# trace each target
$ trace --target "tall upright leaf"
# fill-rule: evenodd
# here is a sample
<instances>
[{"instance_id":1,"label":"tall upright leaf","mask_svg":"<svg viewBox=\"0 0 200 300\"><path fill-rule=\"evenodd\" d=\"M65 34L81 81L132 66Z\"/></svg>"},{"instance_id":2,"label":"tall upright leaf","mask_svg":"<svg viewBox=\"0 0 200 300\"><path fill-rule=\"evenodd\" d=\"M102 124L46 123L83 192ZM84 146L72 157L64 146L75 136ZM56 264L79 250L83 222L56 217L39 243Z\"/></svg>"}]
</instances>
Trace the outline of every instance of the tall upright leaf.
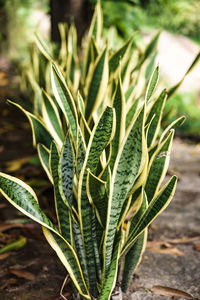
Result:
<instances>
[{"instance_id":1,"label":"tall upright leaf","mask_svg":"<svg viewBox=\"0 0 200 300\"><path fill-rule=\"evenodd\" d=\"M159 74L159 67L157 66L152 75L149 81L147 88L146 95L145 97L146 101L150 101L149 100L151 97L155 89L158 82Z\"/></svg>"},{"instance_id":2,"label":"tall upright leaf","mask_svg":"<svg viewBox=\"0 0 200 300\"><path fill-rule=\"evenodd\" d=\"M111 262L114 238L118 221L123 204L128 194L136 179L142 171L144 166L145 162L143 158L143 150L145 145L144 126L144 122L145 108L144 106L135 122L131 126L119 150L115 163L113 170L112 179L109 198L107 215L107 219L104 242L103 248L104 254L104 262L103 269L104 275L105 277L108 273Z\"/></svg>"},{"instance_id":3,"label":"tall upright leaf","mask_svg":"<svg viewBox=\"0 0 200 300\"><path fill-rule=\"evenodd\" d=\"M72 242L72 235L71 237L72 231L71 218L70 213L68 208L64 202L59 190L59 173L58 169L59 165L59 153L55 143L53 142L51 146L50 157L50 170L53 178L54 188L54 194L55 202L56 214L58 222L59 229L63 237L71 244Z\"/></svg>"},{"instance_id":4,"label":"tall upright leaf","mask_svg":"<svg viewBox=\"0 0 200 300\"><path fill-rule=\"evenodd\" d=\"M162 116L163 111L167 96L166 91L167 90L163 90L158 98L153 105L150 111L146 122L147 124L150 122L151 122L149 127L148 129L147 142L148 148L152 147L154 144L158 134L160 127ZM152 116L156 115L155 116L155 117Z\"/></svg>"},{"instance_id":5,"label":"tall upright leaf","mask_svg":"<svg viewBox=\"0 0 200 300\"><path fill-rule=\"evenodd\" d=\"M174 131L171 131L171 132L167 138L160 145L153 155L150 161L148 168L148 174L146 182L145 189L149 203L154 197L154 196L158 191L163 180L165 176L169 165L170 155L174 133Z\"/></svg>"},{"instance_id":6,"label":"tall upright leaf","mask_svg":"<svg viewBox=\"0 0 200 300\"><path fill-rule=\"evenodd\" d=\"M95 63L92 72L92 74L89 74L90 82L89 80L88 86L88 90L86 102L85 113L85 117L88 122L88 124L91 120L93 112L97 109L101 102L104 96L106 90L108 79L108 60L107 49L105 48L103 52L100 54Z\"/></svg>"},{"instance_id":7,"label":"tall upright leaf","mask_svg":"<svg viewBox=\"0 0 200 300\"><path fill-rule=\"evenodd\" d=\"M94 297L97 293L96 286L96 280L94 276L96 273L96 269L94 257L95 257L94 253L92 227L92 208L89 202L87 195L86 187L87 175L87 171L89 168L91 172L96 175L96 172L99 161L100 156L102 152L106 147L110 141L112 137L113 133L113 123L114 113L112 108L107 107L100 118L99 122L95 126L92 132L87 149L84 164L82 168L79 180L78 191L78 209L80 218L82 235L85 248L88 270L90 285L91 292Z\"/></svg>"},{"instance_id":8,"label":"tall upright leaf","mask_svg":"<svg viewBox=\"0 0 200 300\"><path fill-rule=\"evenodd\" d=\"M62 124L60 118L59 113L56 106L50 96L44 91L43 92L42 110L43 118L47 127L50 131L55 140L59 146L61 148L64 141L64 134L62 128Z\"/></svg>"},{"instance_id":9,"label":"tall upright leaf","mask_svg":"<svg viewBox=\"0 0 200 300\"><path fill-rule=\"evenodd\" d=\"M116 92L114 98L113 107L115 108L116 116L116 124L117 124L115 133L114 137L112 141L112 152L110 162L109 164L111 169L112 169L118 152L120 146L125 135L125 100L123 91L122 89L121 80L119 77L118 82L118 84L116 90Z\"/></svg>"},{"instance_id":10,"label":"tall upright leaf","mask_svg":"<svg viewBox=\"0 0 200 300\"><path fill-rule=\"evenodd\" d=\"M74 160L74 155L72 146L69 134L67 134L66 137L65 142L62 149L60 157L58 169L59 175L59 189L62 196L63 194L63 200L68 207L72 208L73 202L73 182L75 165Z\"/></svg>"},{"instance_id":11,"label":"tall upright leaf","mask_svg":"<svg viewBox=\"0 0 200 300\"><path fill-rule=\"evenodd\" d=\"M105 280L102 290L98 299L99 300L111 299L110 298L111 294L115 286L117 278L118 270L118 263L120 255L121 240L122 236L121 232L120 231L117 235L114 248L112 260L110 267L109 272Z\"/></svg>"},{"instance_id":12,"label":"tall upright leaf","mask_svg":"<svg viewBox=\"0 0 200 300\"><path fill-rule=\"evenodd\" d=\"M51 82L54 95L65 117L67 124L71 131L74 139L74 143L76 144L77 142L77 138L78 124L76 107L74 101L74 100L66 84L62 75L57 66L53 63L52 65L51 72Z\"/></svg>"}]
</instances>

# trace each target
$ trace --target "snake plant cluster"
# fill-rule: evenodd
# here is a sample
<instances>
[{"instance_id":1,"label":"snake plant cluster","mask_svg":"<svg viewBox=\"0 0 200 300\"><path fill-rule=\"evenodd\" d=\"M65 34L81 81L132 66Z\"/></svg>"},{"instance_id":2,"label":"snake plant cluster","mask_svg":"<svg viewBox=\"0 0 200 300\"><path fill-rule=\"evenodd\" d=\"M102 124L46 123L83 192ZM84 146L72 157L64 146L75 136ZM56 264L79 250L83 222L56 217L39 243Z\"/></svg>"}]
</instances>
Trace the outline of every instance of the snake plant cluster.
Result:
<instances>
[{"instance_id":1,"label":"snake plant cluster","mask_svg":"<svg viewBox=\"0 0 200 300\"><path fill-rule=\"evenodd\" d=\"M174 194L177 180L174 175L163 185L163 180L167 172L174 133L174 128L182 123L184 118L179 118L161 132L160 125L167 96L167 92L156 87L159 76L159 70L157 66L148 80L144 75L148 73L151 63L147 63L154 52L158 36L157 34L143 52L138 49L132 36L120 49L113 52L109 47L109 40L106 44L102 37L102 14L99 2L96 7L88 34L79 50L77 46L76 30L73 24L68 30L64 25L60 26L62 40L60 54L56 56L54 50L49 48L38 37L37 44L41 52L39 56L33 56L32 67L28 74L34 93L34 110L30 113L18 104L9 102L21 109L29 119L32 128L34 145L37 149L41 163L54 189L54 194L57 224L53 224L41 209L36 195L30 186L18 179L0 172L0 190L10 203L26 215L42 225L43 232L49 244L55 251L68 272L73 284L74 291L84 299L110 300L118 280L124 292L127 290L133 273L140 261L145 248L148 225L167 207Z\"/></svg>"}]
</instances>

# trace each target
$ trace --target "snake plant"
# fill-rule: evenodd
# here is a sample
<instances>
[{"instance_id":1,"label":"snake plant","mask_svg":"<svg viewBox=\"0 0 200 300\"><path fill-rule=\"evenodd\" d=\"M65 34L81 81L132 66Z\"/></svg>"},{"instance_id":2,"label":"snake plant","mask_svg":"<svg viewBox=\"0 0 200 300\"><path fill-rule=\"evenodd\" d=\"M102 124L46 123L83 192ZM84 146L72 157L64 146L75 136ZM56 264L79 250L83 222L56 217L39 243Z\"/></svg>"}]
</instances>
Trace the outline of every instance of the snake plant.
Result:
<instances>
[{"instance_id":1,"label":"snake plant","mask_svg":"<svg viewBox=\"0 0 200 300\"><path fill-rule=\"evenodd\" d=\"M176 120L161 133L160 126L167 95L166 89L158 92L159 67L156 67L148 81L144 77L145 70L149 68L149 64L144 64L154 50L158 35L151 41L144 52L135 57L136 50L133 36L119 49L114 52L102 44L102 14L99 2L96 7L87 38L83 43L83 49L78 52L75 27L71 26L66 37L65 27L61 25L62 42L60 56L56 60L41 40L36 40L43 57L39 67L45 66L45 85L36 80L36 74L31 74L31 80L35 93L34 113L28 111L15 102L9 102L22 110L30 121L33 134L33 143L37 150L42 165L54 189L54 194L57 223L53 224L41 209L36 195L30 186L18 179L0 172L0 190L7 200L26 215L41 224L45 236L49 244L55 251L68 272L73 283L74 291L84 299L110 300L118 279L124 293L127 289L133 273L140 261L145 248L148 227L152 222L167 206L174 195L177 180L174 175L162 186L163 180L167 172L175 127L183 122L183 117Z\"/></svg>"}]
</instances>

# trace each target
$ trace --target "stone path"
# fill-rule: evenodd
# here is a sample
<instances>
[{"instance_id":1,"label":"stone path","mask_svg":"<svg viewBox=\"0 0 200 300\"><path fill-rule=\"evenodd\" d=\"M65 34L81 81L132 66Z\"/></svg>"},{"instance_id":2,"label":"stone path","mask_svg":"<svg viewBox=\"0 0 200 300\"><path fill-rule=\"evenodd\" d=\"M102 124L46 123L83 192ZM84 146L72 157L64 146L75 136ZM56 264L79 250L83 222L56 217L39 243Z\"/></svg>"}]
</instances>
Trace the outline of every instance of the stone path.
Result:
<instances>
[{"instance_id":1,"label":"stone path","mask_svg":"<svg viewBox=\"0 0 200 300\"><path fill-rule=\"evenodd\" d=\"M153 232L153 239L165 241L170 239L177 238L200 236L200 145L191 145L185 144L179 140L175 140L172 153L172 158L169 171L173 173L173 170L181 175L177 186L177 190L174 198L169 206L152 224ZM144 253L144 257L142 262L137 271L130 290L136 290L135 294L130 292L124 299L129 300L166 300L170 298L153 294L149 291L153 285L161 285L182 290L190 294L196 299L200 299L200 252L194 249L194 242L192 243L175 245L176 248L185 254L182 256L178 256L167 254L156 253L148 250ZM200 242L200 237L198 242Z\"/></svg>"}]
</instances>

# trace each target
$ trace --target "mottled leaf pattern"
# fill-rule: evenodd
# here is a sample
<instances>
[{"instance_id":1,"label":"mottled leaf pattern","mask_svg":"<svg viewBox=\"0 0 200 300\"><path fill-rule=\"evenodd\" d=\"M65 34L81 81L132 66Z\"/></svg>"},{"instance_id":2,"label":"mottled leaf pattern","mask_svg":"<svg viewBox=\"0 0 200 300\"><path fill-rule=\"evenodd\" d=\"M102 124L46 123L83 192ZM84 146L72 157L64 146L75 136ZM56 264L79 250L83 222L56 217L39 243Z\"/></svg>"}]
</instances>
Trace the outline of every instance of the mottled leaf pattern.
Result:
<instances>
[{"instance_id":1,"label":"mottled leaf pattern","mask_svg":"<svg viewBox=\"0 0 200 300\"><path fill-rule=\"evenodd\" d=\"M131 282L132 277L135 270L140 262L142 258L142 255L145 249L147 237L147 229L145 229L145 231L141 234L139 236L135 242L132 247L126 255L125 257L125 261L123 273L122 290L124 292L126 292Z\"/></svg>"},{"instance_id":2,"label":"mottled leaf pattern","mask_svg":"<svg viewBox=\"0 0 200 300\"><path fill-rule=\"evenodd\" d=\"M88 168L95 175L98 164L100 155L110 141L112 135L113 125L113 108L107 107L101 117L99 121L94 128L89 142L84 164L81 171L79 182L78 192L79 208L79 213L81 221L81 229L83 233L83 239L85 247L87 261L88 267L89 278L92 291L91 291L94 296L97 291L95 289L96 284L96 280L94 276L96 272L95 262L94 257L95 257L94 252L92 233L92 208L89 202L86 189L87 173Z\"/></svg>"},{"instance_id":3,"label":"mottled leaf pattern","mask_svg":"<svg viewBox=\"0 0 200 300\"><path fill-rule=\"evenodd\" d=\"M120 77L118 80L118 84L116 90L115 96L114 97L113 108L115 109L116 115L116 124L117 124L114 137L112 141L112 151L111 158L109 164L111 169L113 169L116 157L118 153L119 148L125 135L125 100L122 88L121 79Z\"/></svg>"},{"instance_id":4,"label":"mottled leaf pattern","mask_svg":"<svg viewBox=\"0 0 200 300\"><path fill-rule=\"evenodd\" d=\"M151 97L155 89L158 82L159 72L159 67L156 67L156 68L153 73L149 81L149 83L147 88L146 97L145 95L146 101L150 101L149 100Z\"/></svg>"},{"instance_id":5,"label":"mottled leaf pattern","mask_svg":"<svg viewBox=\"0 0 200 300\"><path fill-rule=\"evenodd\" d=\"M61 153L59 164L59 188L60 192L64 195L65 202L71 209L73 202L73 184L74 168L75 166L74 161L74 157L72 145L71 143L69 134L67 134Z\"/></svg>"},{"instance_id":6,"label":"mottled leaf pattern","mask_svg":"<svg viewBox=\"0 0 200 300\"><path fill-rule=\"evenodd\" d=\"M77 118L77 114L75 105L74 100L67 86L61 73L58 68L55 64L52 64L51 73L51 82L54 95L61 109L62 110L67 122L67 124L70 128L74 139L75 144L76 143L77 137L77 122L78 124Z\"/></svg>"},{"instance_id":7,"label":"mottled leaf pattern","mask_svg":"<svg viewBox=\"0 0 200 300\"><path fill-rule=\"evenodd\" d=\"M93 175L90 171L88 171L87 182L87 191L88 197L92 204L97 209L97 213L100 219L101 224L104 228L105 227L107 214L106 216L108 201L108 197L106 191L106 182L104 182L97 177Z\"/></svg>"},{"instance_id":8,"label":"mottled leaf pattern","mask_svg":"<svg viewBox=\"0 0 200 300\"><path fill-rule=\"evenodd\" d=\"M142 158L142 154L144 139L144 118L145 108L143 108L139 115L137 119L130 129L124 142L120 148L113 170L111 188L109 198L107 216L107 221L105 234L104 249L104 270L106 276L110 266L113 247L114 238L118 221L123 204L127 196L137 177L142 170L144 162Z\"/></svg>"},{"instance_id":9,"label":"mottled leaf pattern","mask_svg":"<svg viewBox=\"0 0 200 300\"><path fill-rule=\"evenodd\" d=\"M108 70L107 53L107 49L104 49L104 50L100 56L98 57L96 62L94 66L94 70L93 70L89 84L85 111L85 117L87 121L91 119L92 114L95 109L97 109L100 103L103 98L107 84L108 76Z\"/></svg>"},{"instance_id":10,"label":"mottled leaf pattern","mask_svg":"<svg viewBox=\"0 0 200 300\"><path fill-rule=\"evenodd\" d=\"M72 229L71 222L71 217L68 208L64 202L59 190L59 175L58 171L59 161L59 154L55 143L52 143L51 147L50 156L50 168L53 179L54 187L54 192L55 204L56 212L59 228L60 231L63 237L71 244L72 242L71 233Z\"/></svg>"},{"instance_id":11,"label":"mottled leaf pattern","mask_svg":"<svg viewBox=\"0 0 200 300\"><path fill-rule=\"evenodd\" d=\"M118 269L118 263L120 254L121 238L121 233L122 232L118 233L115 243L112 260L110 267L109 272L104 282L103 288L98 299L100 300L109 299L110 299L111 294L115 286L117 277Z\"/></svg>"},{"instance_id":12,"label":"mottled leaf pattern","mask_svg":"<svg viewBox=\"0 0 200 300\"><path fill-rule=\"evenodd\" d=\"M43 227L43 232L47 240L53 249L54 249L61 261L68 271L72 280L76 287L79 293L85 297L87 299L91 299L88 292L84 278L82 271L80 267L79 263L71 253L70 249L68 248L66 243L57 235L47 229L47 228Z\"/></svg>"},{"instance_id":13,"label":"mottled leaf pattern","mask_svg":"<svg viewBox=\"0 0 200 300\"><path fill-rule=\"evenodd\" d=\"M56 106L53 101L48 94L44 91L43 92L43 100L42 111L44 120L47 127L51 133L53 137L59 146L62 147L62 145L64 141L64 135L62 129L62 124L60 118L59 113Z\"/></svg>"},{"instance_id":14,"label":"mottled leaf pattern","mask_svg":"<svg viewBox=\"0 0 200 300\"><path fill-rule=\"evenodd\" d=\"M124 247L122 253L129 250L136 238L144 231L147 226L149 226L156 217L159 214L165 209L173 197L175 190L177 181L176 176L173 176L163 187L160 191L158 195L151 201L147 209L143 214L138 222L135 226L130 232L129 234L129 238Z\"/></svg>"},{"instance_id":15,"label":"mottled leaf pattern","mask_svg":"<svg viewBox=\"0 0 200 300\"><path fill-rule=\"evenodd\" d=\"M162 182L165 177L168 168L172 143L173 138L174 134L174 131L172 131L164 142L159 146L157 150L152 157L150 162L149 165L148 175L145 187L145 189L149 203L152 200L159 189Z\"/></svg>"},{"instance_id":16,"label":"mottled leaf pattern","mask_svg":"<svg viewBox=\"0 0 200 300\"><path fill-rule=\"evenodd\" d=\"M154 66L156 55L156 46L160 33L156 34L144 50L140 49L132 37L115 51L110 48L113 36L109 30L106 46L102 37L103 20L100 0L98 0L95 9L90 28L82 43L78 46L76 27L72 24L69 28L63 24L59 25L61 37L61 47L60 52L37 36L37 47L32 47L30 64L23 76L22 83L29 94L33 96L33 110L29 112L17 104L11 103L21 109L29 119L32 128L34 145L37 149L41 163L54 188L55 207L57 220L56 227L40 208L36 196L30 187L16 178L0 173L0 192L19 210L42 225L45 237L64 265L72 280L73 291L76 296L81 295L81 299L109 300L116 283L119 266L122 277L122 287L124 291L128 288L132 273L140 261L145 247L148 227L155 218L169 203L175 191L176 178L172 177L164 186L160 188L168 168L174 128L184 121L183 116L171 123L166 129L162 130L161 121L167 94L165 90L158 97L156 91L160 69ZM169 92L170 96L176 91L186 76L195 66L199 60L200 54L198 54L182 79Z\"/></svg>"}]
</instances>

